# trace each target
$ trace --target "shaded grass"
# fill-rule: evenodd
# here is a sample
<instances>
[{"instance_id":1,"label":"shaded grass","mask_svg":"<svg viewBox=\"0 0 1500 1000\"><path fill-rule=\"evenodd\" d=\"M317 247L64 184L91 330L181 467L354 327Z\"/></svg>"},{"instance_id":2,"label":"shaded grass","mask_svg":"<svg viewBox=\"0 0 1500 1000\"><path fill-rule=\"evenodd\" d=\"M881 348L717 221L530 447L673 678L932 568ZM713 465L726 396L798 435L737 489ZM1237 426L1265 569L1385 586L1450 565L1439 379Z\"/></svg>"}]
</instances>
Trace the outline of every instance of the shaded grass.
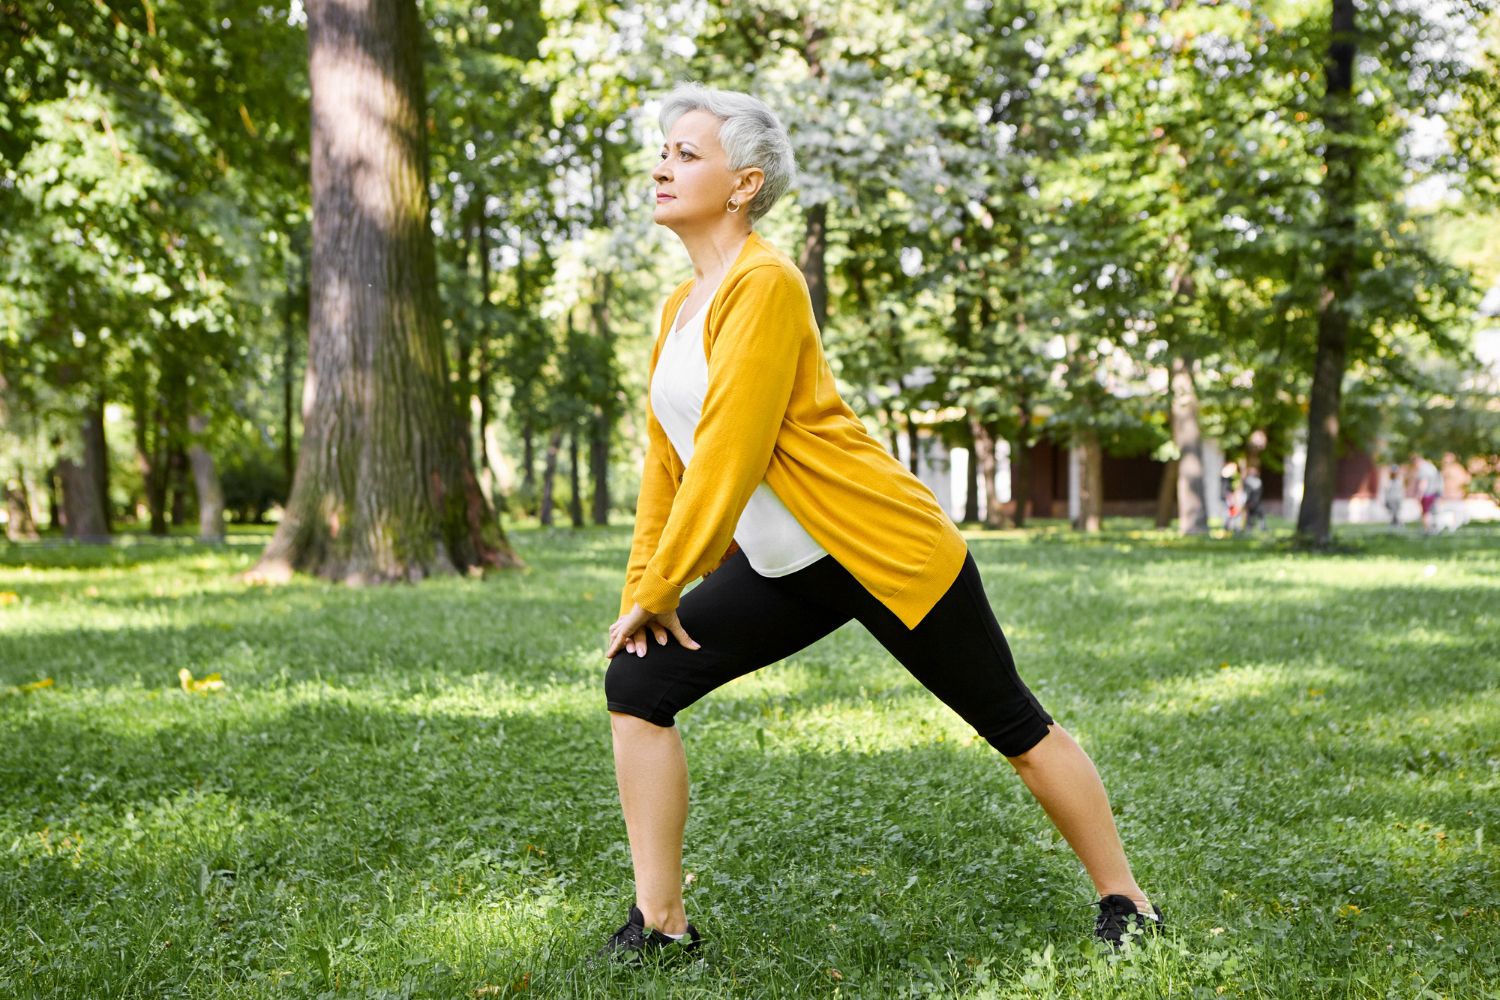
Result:
<instances>
[{"instance_id":1,"label":"shaded grass","mask_svg":"<svg viewBox=\"0 0 1500 1000\"><path fill-rule=\"evenodd\" d=\"M238 583L266 536L238 535L222 548L136 539L116 547L8 546L0 562L0 668L0 997L395 997L1063 997L1100 995L1278 997L1499 997L1500 775L1500 532L1481 528L1432 539L1353 533L1343 554L1299 555L1277 540L1184 540L1139 530L1080 540L1060 530L970 537L990 595L1032 689L1097 759L1140 878L1173 922L1165 939L1116 959L1089 946L1092 894L1076 863L1007 768L855 627L716 693L681 719L695 781L688 835L688 913L713 939L707 959L674 969L601 969L586 960L629 905L630 875L602 705L600 639L615 613L625 532L517 532L530 571L358 592L305 580L270 589ZM189 696L176 685L178 669L223 673L227 691Z\"/></svg>"}]
</instances>

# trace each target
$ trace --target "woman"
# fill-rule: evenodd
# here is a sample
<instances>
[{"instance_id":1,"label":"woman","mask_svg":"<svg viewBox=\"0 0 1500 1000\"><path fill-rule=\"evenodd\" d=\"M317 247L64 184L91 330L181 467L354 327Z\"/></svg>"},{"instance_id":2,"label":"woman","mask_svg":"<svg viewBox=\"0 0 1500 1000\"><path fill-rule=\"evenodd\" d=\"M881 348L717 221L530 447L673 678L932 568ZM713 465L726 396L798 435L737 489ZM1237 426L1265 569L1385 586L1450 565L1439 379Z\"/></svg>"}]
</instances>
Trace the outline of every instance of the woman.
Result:
<instances>
[{"instance_id":1,"label":"woman","mask_svg":"<svg viewBox=\"0 0 1500 1000\"><path fill-rule=\"evenodd\" d=\"M668 95L660 119L666 138L657 168L655 219L682 239L694 272L667 300L651 362L647 449L620 617L610 629L606 682L618 783L636 876L636 904L603 951L618 958L700 943L683 907L681 859L689 780L674 715L720 685L787 656L856 618L915 676L1007 757L1083 863L1101 896L1095 936L1117 946L1128 928L1156 927L1161 918L1132 878L1099 776L1083 750L1049 716L1020 680L963 538L929 490L885 450L841 399L822 350L805 283L795 263L754 234L752 226L790 186L795 162L786 132L766 105L747 95L687 86ZM686 583L712 573L684 597Z\"/></svg>"}]
</instances>

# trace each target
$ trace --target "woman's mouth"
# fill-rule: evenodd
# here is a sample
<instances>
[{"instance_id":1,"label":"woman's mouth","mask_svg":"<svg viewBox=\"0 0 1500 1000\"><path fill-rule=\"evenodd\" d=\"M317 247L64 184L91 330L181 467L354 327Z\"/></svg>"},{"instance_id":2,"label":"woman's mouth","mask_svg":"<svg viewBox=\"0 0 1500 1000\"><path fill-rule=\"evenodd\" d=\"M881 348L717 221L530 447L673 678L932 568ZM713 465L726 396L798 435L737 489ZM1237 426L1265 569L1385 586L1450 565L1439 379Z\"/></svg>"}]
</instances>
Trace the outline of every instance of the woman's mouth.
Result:
<instances>
[{"instance_id":1,"label":"woman's mouth","mask_svg":"<svg viewBox=\"0 0 1500 1000\"><path fill-rule=\"evenodd\" d=\"M674 196L669 195L658 192L656 196L656 201L659 203L674 200Z\"/></svg>"}]
</instances>

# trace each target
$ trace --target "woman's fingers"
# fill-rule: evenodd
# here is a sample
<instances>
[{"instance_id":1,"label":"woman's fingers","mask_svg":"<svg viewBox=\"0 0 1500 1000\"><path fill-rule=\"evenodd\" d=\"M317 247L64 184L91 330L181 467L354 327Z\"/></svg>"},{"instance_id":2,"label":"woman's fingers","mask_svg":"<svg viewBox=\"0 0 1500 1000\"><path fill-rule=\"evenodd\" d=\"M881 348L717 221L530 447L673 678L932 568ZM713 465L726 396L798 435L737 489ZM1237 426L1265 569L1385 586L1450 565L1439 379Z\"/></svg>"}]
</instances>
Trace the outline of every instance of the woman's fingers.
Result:
<instances>
[{"instance_id":1,"label":"woman's fingers","mask_svg":"<svg viewBox=\"0 0 1500 1000\"><path fill-rule=\"evenodd\" d=\"M665 645L667 641L668 635L668 630L658 622L651 622L650 627L656 639L658 645Z\"/></svg>"},{"instance_id":2,"label":"woman's fingers","mask_svg":"<svg viewBox=\"0 0 1500 1000\"><path fill-rule=\"evenodd\" d=\"M675 612L664 623L681 645L690 650L697 650L701 648L686 632Z\"/></svg>"},{"instance_id":3,"label":"woman's fingers","mask_svg":"<svg viewBox=\"0 0 1500 1000\"><path fill-rule=\"evenodd\" d=\"M646 630L643 626L632 638L634 651L638 657L644 657L648 650L648 641L646 635Z\"/></svg>"}]
</instances>

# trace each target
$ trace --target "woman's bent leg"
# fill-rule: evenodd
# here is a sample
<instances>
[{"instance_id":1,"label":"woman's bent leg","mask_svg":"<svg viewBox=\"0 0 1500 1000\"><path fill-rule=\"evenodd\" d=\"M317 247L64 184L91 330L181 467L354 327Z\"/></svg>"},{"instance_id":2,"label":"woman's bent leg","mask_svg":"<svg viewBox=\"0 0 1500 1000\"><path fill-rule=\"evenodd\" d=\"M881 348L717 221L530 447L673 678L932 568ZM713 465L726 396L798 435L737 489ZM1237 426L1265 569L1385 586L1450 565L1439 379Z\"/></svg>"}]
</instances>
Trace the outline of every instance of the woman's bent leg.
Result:
<instances>
[{"instance_id":1,"label":"woman's bent leg","mask_svg":"<svg viewBox=\"0 0 1500 1000\"><path fill-rule=\"evenodd\" d=\"M647 926L669 934L681 933L687 924L681 889L682 848L689 793L686 757L675 723L675 714L732 679L785 658L841 626L853 616L798 597L788 582L816 589L816 581L836 565L828 558L780 579L756 575L741 552L684 595L678 617L701 649L689 651L670 638L665 646L652 642L643 658L623 651L612 659L604 682L610 714L617 778L636 878L636 901Z\"/></svg>"}]
</instances>

